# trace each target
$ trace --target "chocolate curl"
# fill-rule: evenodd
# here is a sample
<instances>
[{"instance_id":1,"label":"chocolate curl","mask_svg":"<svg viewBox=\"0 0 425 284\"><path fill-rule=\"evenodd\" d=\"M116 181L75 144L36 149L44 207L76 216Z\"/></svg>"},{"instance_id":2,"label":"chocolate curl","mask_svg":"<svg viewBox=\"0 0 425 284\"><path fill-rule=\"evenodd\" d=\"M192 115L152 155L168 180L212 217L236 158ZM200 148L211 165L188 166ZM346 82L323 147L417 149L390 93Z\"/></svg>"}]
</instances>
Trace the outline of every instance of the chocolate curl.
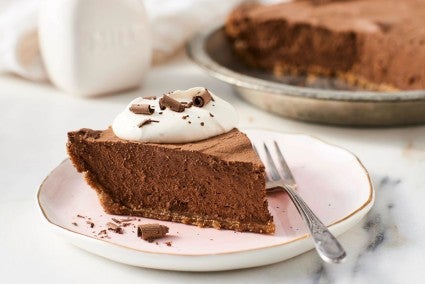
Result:
<instances>
[{"instance_id":1,"label":"chocolate curl","mask_svg":"<svg viewBox=\"0 0 425 284\"><path fill-rule=\"evenodd\" d=\"M136 114L140 114L149 115L153 114L155 110L148 104L132 104L129 109L132 112Z\"/></svg>"},{"instance_id":2,"label":"chocolate curl","mask_svg":"<svg viewBox=\"0 0 425 284\"><path fill-rule=\"evenodd\" d=\"M155 239L161 238L165 236L169 231L169 228L166 226L158 224L142 224L144 225L139 225L138 228L137 235L143 239L143 240L152 241Z\"/></svg>"},{"instance_id":3,"label":"chocolate curl","mask_svg":"<svg viewBox=\"0 0 425 284\"><path fill-rule=\"evenodd\" d=\"M144 120L140 123L138 125L139 129L140 128L144 126L153 122L158 123L159 121L157 120L147 119L145 120Z\"/></svg>"},{"instance_id":4,"label":"chocolate curl","mask_svg":"<svg viewBox=\"0 0 425 284\"><path fill-rule=\"evenodd\" d=\"M172 98L167 95L165 95L159 100L159 104L162 111L163 110L167 107L176 112L182 112L185 110L185 106L180 102Z\"/></svg>"},{"instance_id":5,"label":"chocolate curl","mask_svg":"<svg viewBox=\"0 0 425 284\"><path fill-rule=\"evenodd\" d=\"M215 101L214 100L211 95L207 89L205 89L193 97L192 100L193 105L197 107L202 107L207 104L211 101Z\"/></svg>"}]
</instances>

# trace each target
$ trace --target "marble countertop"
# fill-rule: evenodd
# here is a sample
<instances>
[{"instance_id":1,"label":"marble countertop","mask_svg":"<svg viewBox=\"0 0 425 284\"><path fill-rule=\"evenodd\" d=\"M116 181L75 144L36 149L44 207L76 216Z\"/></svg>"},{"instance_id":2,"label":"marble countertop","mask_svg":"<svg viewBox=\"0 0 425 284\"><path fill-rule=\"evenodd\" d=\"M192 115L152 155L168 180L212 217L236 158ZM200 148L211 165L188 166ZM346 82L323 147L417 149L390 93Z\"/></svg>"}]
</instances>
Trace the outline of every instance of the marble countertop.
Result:
<instances>
[{"instance_id":1,"label":"marble countertop","mask_svg":"<svg viewBox=\"0 0 425 284\"><path fill-rule=\"evenodd\" d=\"M229 86L210 77L183 56L178 56L166 64L157 66L149 73L142 88L111 96L89 99L83 99L69 96L47 84L38 84L7 75L0 76L0 256L0 273L3 283L85 283L89 281L97 283L134 283L210 283L223 282L242 283L419 283L425 279L425 240L424 210L425 194L425 126L375 129L346 128L309 124L282 118L257 109L237 97ZM287 132L307 133L350 150L360 158L370 172L376 191L376 201L374 207L362 221L339 238L349 254L346 263L338 265L324 264L313 250L286 261L262 267L233 271L210 273L194 273L163 271L132 267L110 261L86 252L71 245L65 240L53 233L43 221L35 200L35 195L39 185L47 174L66 157L65 145L67 131L83 127L105 128L112 119L132 98L142 95L154 95L176 89L185 89L194 86L205 86L233 104L240 113L240 127L255 127Z\"/></svg>"}]
</instances>

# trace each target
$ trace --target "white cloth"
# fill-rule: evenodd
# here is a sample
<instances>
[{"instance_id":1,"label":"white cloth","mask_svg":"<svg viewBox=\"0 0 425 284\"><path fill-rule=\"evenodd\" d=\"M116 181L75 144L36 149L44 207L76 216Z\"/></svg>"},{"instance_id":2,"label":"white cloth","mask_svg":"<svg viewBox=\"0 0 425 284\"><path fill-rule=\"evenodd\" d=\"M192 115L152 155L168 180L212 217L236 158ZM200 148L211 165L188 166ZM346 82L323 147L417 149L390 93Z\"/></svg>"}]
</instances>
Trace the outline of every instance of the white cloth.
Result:
<instances>
[{"instance_id":1,"label":"white cloth","mask_svg":"<svg viewBox=\"0 0 425 284\"><path fill-rule=\"evenodd\" d=\"M46 78L46 74L42 64L41 56L39 51L37 33L37 9L39 0L0 0L0 71L12 72L33 80L41 80Z\"/></svg>"},{"instance_id":2,"label":"white cloth","mask_svg":"<svg viewBox=\"0 0 425 284\"><path fill-rule=\"evenodd\" d=\"M153 52L154 62L163 61L179 49L196 31L205 26L217 23L222 23L230 9L242 0L229 0L225 1L207 0L141 0L144 4L148 15L153 37ZM37 32L37 15L39 0L0 0L0 72L11 72L32 80L43 80L48 78L43 66L42 60L39 50Z\"/></svg>"}]
</instances>

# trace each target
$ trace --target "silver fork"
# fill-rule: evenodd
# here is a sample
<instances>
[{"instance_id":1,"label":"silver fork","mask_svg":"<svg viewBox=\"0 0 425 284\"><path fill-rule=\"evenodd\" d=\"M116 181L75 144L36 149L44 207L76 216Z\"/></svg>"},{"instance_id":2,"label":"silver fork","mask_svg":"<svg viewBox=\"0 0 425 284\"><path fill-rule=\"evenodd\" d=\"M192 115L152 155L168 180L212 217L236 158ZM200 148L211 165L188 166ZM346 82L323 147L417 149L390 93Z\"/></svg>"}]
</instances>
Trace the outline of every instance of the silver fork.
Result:
<instances>
[{"instance_id":1,"label":"silver fork","mask_svg":"<svg viewBox=\"0 0 425 284\"><path fill-rule=\"evenodd\" d=\"M295 180L290 170L276 141L270 142L261 142L264 151L259 151L260 147L259 143L254 142L254 149L262 161L266 166L266 182L267 192L270 192L284 189L292 200L298 211L307 225L314 242L317 252L322 259L327 262L339 263L345 259L346 253L341 245L338 241L323 223L319 219L308 206L296 191L297 185ZM272 148L275 155L272 155L270 149Z\"/></svg>"}]
</instances>

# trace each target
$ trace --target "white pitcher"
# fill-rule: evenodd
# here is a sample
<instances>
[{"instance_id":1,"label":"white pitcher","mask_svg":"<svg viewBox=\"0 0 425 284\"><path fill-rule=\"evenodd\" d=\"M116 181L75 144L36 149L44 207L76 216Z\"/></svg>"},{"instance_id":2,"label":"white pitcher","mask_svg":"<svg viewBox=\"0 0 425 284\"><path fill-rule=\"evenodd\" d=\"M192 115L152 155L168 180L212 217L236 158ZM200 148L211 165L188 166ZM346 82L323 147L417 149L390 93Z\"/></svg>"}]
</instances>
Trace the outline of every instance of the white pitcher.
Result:
<instances>
[{"instance_id":1,"label":"white pitcher","mask_svg":"<svg viewBox=\"0 0 425 284\"><path fill-rule=\"evenodd\" d=\"M90 96L118 91L139 86L143 80L150 66L152 49L147 16L142 1L134 0L43 0L40 6L39 17L39 38L41 50L45 65L50 78L56 86L73 95L84 96Z\"/></svg>"}]
</instances>

